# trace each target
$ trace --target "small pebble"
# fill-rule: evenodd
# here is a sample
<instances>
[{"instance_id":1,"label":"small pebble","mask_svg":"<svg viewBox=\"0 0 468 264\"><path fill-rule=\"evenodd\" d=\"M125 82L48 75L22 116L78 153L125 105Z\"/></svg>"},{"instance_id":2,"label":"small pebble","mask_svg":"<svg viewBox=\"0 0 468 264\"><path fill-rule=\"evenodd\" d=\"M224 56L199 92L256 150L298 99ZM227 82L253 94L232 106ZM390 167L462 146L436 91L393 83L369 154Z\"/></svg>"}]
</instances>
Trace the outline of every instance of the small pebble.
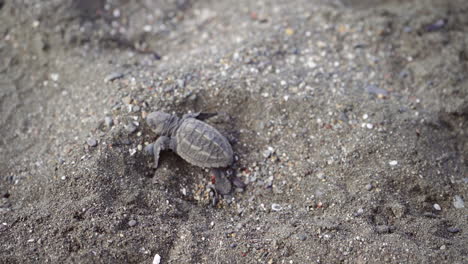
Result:
<instances>
[{"instance_id":1,"label":"small pebble","mask_svg":"<svg viewBox=\"0 0 468 264\"><path fill-rule=\"evenodd\" d=\"M122 98L122 102L127 105L131 104L132 100L133 99L129 96L125 96L127 97Z\"/></svg>"},{"instance_id":2,"label":"small pebble","mask_svg":"<svg viewBox=\"0 0 468 264\"><path fill-rule=\"evenodd\" d=\"M137 149L135 148L131 149L129 149L129 153L131 157L132 156L137 152Z\"/></svg>"},{"instance_id":3,"label":"small pebble","mask_svg":"<svg viewBox=\"0 0 468 264\"><path fill-rule=\"evenodd\" d=\"M359 208L356 213L355 216L360 216L364 213L364 209L363 208Z\"/></svg>"},{"instance_id":4,"label":"small pebble","mask_svg":"<svg viewBox=\"0 0 468 264\"><path fill-rule=\"evenodd\" d=\"M123 77L123 74L122 73L118 73L114 72L109 74L104 78L104 82L106 83L111 82L117 79L119 79Z\"/></svg>"},{"instance_id":5,"label":"small pebble","mask_svg":"<svg viewBox=\"0 0 468 264\"><path fill-rule=\"evenodd\" d=\"M366 185L365 188L367 191L371 191L373 189L373 185L369 183L369 184Z\"/></svg>"},{"instance_id":6,"label":"small pebble","mask_svg":"<svg viewBox=\"0 0 468 264\"><path fill-rule=\"evenodd\" d=\"M150 32L152 28L150 25L145 25L143 28L144 31L146 32Z\"/></svg>"},{"instance_id":7,"label":"small pebble","mask_svg":"<svg viewBox=\"0 0 468 264\"><path fill-rule=\"evenodd\" d=\"M230 246L232 248L236 248L237 246L237 244L235 243L231 243Z\"/></svg>"},{"instance_id":8,"label":"small pebble","mask_svg":"<svg viewBox=\"0 0 468 264\"><path fill-rule=\"evenodd\" d=\"M446 24L446 20L444 19L440 19L438 20L432 24L428 25L426 28L426 30L430 32L439 30L443 28Z\"/></svg>"},{"instance_id":9,"label":"small pebble","mask_svg":"<svg viewBox=\"0 0 468 264\"><path fill-rule=\"evenodd\" d=\"M399 163L397 162L399 161L393 160L388 163L390 164L388 165L395 166Z\"/></svg>"},{"instance_id":10,"label":"small pebble","mask_svg":"<svg viewBox=\"0 0 468 264\"><path fill-rule=\"evenodd\" d=\"M59 74L57 73L52 73L51 72L50 77L54 82L57 82L59 79Z\"/></svg>"},{"instance_id":11,"label":"small pebble","mask_svg":"<svg viewBox=\"0 0 468 264\"><path fill-rule=\"evenodd\" d=\"M185 86L185 81L182 79L178 79L177 82L178 87L180 88L184 88Z\"/></svg>"},{"instance_id":12,"label":"small pebble","mask_svg":"<svg viewBox=\"0 0 468 264\"><path fill-rule=\"evenodd\" d=\"M301 234L297 235L297 237L298 240L305 241L307 239L307 235L305 234Z\"/></svg>"},{"instance_id":13,"label":"small pebble","mask_svg":"<svg viewBox=\"0 0 468 264\"><path fill-rule=\"evenodd\" d=\"M407 33L411 33L412 32L412 28L408 26L405 26L403 29L404 32Z\"/></svg>"},{"instance_id":14,"label":"small pebble","mask_svg":"<svg viewBox=\"0 0 468 264\"><path fill-rule=\"evenodd\" d=\"M325 176L323 172L319 172L318 174L317 172L317 178L321 180L324 180L325 178Z\"/></svg>"},{"instance_id":15,"label":"small pebble","mask_svg":"<svg viewBox=\"0 0 468 264\"><path fill-rule=\"evenodd\" d=\"M161 256L158 254L157 253L154 257L152 264L160 264L161 260Z\"/></svg>"},{"instance_id":16,"label":"small pebble","mask_svg":"<svg viewBox=\"0 0 468 264\"><path fill-rule=\"evenodd\" d=\"M132 123L128 123L126 127L124 128L130 133L134 133L137 129L137 127Z\"/></svg>"},{"instance_id":17,"label":"small pebble","mask_svg":"<svg viewBox=\"0 0 468 264\"><path fill-rule=\"evenodd\" d=\"M387 97L388 95L388 91L384 89L378 87L374 85L370 85L365 88L368 93L378 95L376 96L383 97Z\"/></svg>"},{"instance_id":18,"label":"small pebble","mask_svg":"<svg viewBox=\"0 0 468 264\"><path fill-rule=\"evenodd\" d=\"M459 228L455 227L451 227L447 228L447 231L451 233L457 233L461 231Z\"/></svg>"},{"instance_id":19,"label":"small pebble","mask_svg":"<svg viewBox=\"0 0 468 264\"><path fill-rule=\"evenodd\" d=\"M94 138L90 138L87 140L87 144L92 147L96 147L98 143L96 139Z\"/></svg>"},{"instance_id":20,"label":"small pebble","mask_svg":"<svg viewBox=\"0 0 468 264\"><path fill-rule=\"evenodd\" d=\"M136 105L134 107L133 105L132 111L135 112L139 112L141 110L140 106Z\"/></svg>"},{"instance_id":21,"label":"small pebble","mask_svg":"<svg viewBox=\"0 0 468 264\"><path fill-rule=\"evenodd\" d=\"M440 211L442 209L440 205L436 203L433 205L433 206L435 210Z\"/></svg>"},{"instance_id":22,"label":"small pebble","mask_svg":"<svg viewBox=\"0 0 468 264\"><path fill-rule=\"evenodd\" d=\"M143 147L140 143L137 147L138 151L140 151L144 148Z\"/></svg>"},{"instance_id":23,"label":"small pebble","mask_svg":"<svg viewBox=\"0 0 468 264\"><path fill-rule=\"evenodd\" d=\"M136 225L137 224L136 220L133 220L133 219L129 221L128 224L131 228L132 227Z\"/></svg>"},{"instance_id":24,"label":"small pebble","mask_svg":"<svg viewBox=\"0 0 468 264\"><path fill-rule=\"evenodd\" d=\"M269 146L264 152L263 150L263 154L264 158L268 158L274 153L274 149L273 148Z\"/></svg>"},{"instance_id":25,"label":"small pebble","mask_svg":"<svg viewBox=\"0 0 468 264\"><path fill-rule=\"evenodd\" d=\"M196 100L197 99L197 95L195 94L191 94L193 95L190 95L188 99L192 101Z\"/></svg>"},{"instance_id":26,"label":"small pebble","mask_svg":"<svg viewBox=\"0 0 468 264\"><path fill-rule=\"evenodd\" d=\"M271 205L271 209L274 211L281 211L282 209L281 205L274 203Z\"/></svg>"},{"instance_id":27,"label":"small pebble","mask_svg":"<svg viewBox=\"0 0 468 264\"><path fill-rule=\"evenodd\" d=\"M375 232L380 234L389 233L393 230L392 229L390 226L384 225L378 225L377 227L376 225Z\"/></svg>"},{"instance_id":28,"label":"small pebble","mask_svg":"<svg viewBox=\"0 0 468 264\"><path fill-rule=\"evenodd\" d=\"M114 123L112 117L107 116L104 118L104 122L107 127L109 127L113 126Z\"/></svg>"},{"instance_id":29,"label":"small pebble","mask_svg":"<svg viewBox=\"0 0 468 264\"><path fill-rule=\"evenodd\" d=\"M458 195L455 195L453 199L453 206L458 209L464 208L465 206L464 207L464 202L462 198Z\"/></svg>"}]
</instances>

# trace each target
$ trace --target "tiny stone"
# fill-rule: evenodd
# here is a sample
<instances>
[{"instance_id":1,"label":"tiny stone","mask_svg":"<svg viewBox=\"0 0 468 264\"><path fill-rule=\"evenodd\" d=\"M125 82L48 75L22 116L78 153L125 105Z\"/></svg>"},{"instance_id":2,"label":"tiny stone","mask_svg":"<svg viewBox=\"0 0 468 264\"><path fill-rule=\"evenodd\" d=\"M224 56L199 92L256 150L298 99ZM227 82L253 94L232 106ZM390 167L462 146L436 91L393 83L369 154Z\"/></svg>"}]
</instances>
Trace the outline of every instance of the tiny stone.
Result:
<instances>
[{"instance_id":1,"label":"tiny stone","mask_svg":"<svg viewBox=\"0 0 468 264\"><path fill-rule=\"evenodd\" d=\"M127 97L122 98L122 102L127 105L131 103L132 102L132 98L129 96L125 96Z\"/></svg>"},{"instance_id":2,"label":"tiny stone","mask_svg":"<svg viewBox=\"0 0 468 264\"><path fill-rule=\"evenodd\" d=\"M137 128L133 123L129 123L129 125L128 123L126 127L125 127L128 132L130 133L134 133L137 129Z\"/></svg>"},{"instance_id":3,"label":"tiny stone","mask_svg":"<svg viewBox=\"0 0 468 264\"><path fill-rule=\"evenodd\" d=\"M443 244L440 248L440 250L445 250L446 248L445 244L444 246Z\"/></svg>"},{"instance_id":4,"label":"tiny stone","mask_svg":"<svg viewBox=\"0 0 468 264\"><path fill-rule=\"evenodd\" d=\"M237 244L235 243L231 243L230 246L232 248L236 248L237 246Z\"/></svg>"},{"instance_id":5,"label":"tiny stone","mask_svg":"<svg viewBox=\"0 0 468 264\"><path fill-rule=\"evenodd\" d=\"M274 153L274 149L273 148L269 146L264 152L263 150L263 154L264 158L268 158Z\"/></svg>"},{"instance_id":6,"label":"tiny stone","mask_svg":"<svg viewBox=\"0 0 468 264\"><path fill-rule=\"evenodd\" d=\"M406 209L405 206L399 203L392 203L390 207L392 211L392 212L396 218L402 218L405 214Z\"/></svg>"},{"instance_id":7,"label":"tiny stone","mask_svg":"<svg viewBox=\"0 0 468 264\"><path fill-rule=\"evenodd\" d=\"M137 147L138 151L141 151L143 148L141 144L140 143Z\"/></svg>"},{"instance_id":8,"label":"tiny stone","mask_svg":"<svg viewBox=\"0 0 468 264\"><path fill-rule=\"evenodd\" d=\"M390 164L388 165L395 166L399 163L397 162L399 161L393 160L388 163Z\"/></svg>"},{"instance_id":9,"label":"tiny stone","mask_svg":"<svg viewBox=\"0 0 468 264\"><path fill-rule=\"evenodd\" d=\"M381 234L386 233L390 233L391 231L391 227L386 225L378 225L377 227L376 225L375 232Z\"/></svg>"},{"instance_id":10,"label":"tiny stone","mask_svg":"<svg viewBox=\"0 0 468 264\"><path fill-rule=\"evenodd\" d=\"M178 87L180 88L184 88L185 86L185 81L182 79L178 79L177 82Z\"/></svg>"},{"instance_id":11,"label":"tiny stone","mask_svg":"<svg viewBox=\"0 0 468 264\"><path fill-rule=\"evenodd\" d=\"M359 208L356 213L356 216L359 216L363 214L364 213L364 209L363 208Z\"/></svg>"},{"instance_id":12,"label":"tiny stone","mask_svg":"<svg viewBox=\"0 0 468 264\"><path fill-rule=\"evenodd\" d=\"M373 129L373 124L369 123L367 123L366 126L368 129Z\"/></svg>"},{"instance_id":13,"label":"tiny stone","mask_svg":"<svg viewBox=\"0 0 468 264\"><path fill-rule=\"evenodd\" d=\"M92 147L96 147L98 143L96 139L94 138L90 138L87 140L87 144Z\"/></svg>"},{"instance_id":14,"label":"tiny stone","mask_svg":"<svg viewBox=\"0 0 468 264\"><path fill-rule=\"evenodd\" d=\"M317 178L321 180L324 180L325 178L325 176L323 172L319 172L318 174L317 172Z\"/></svg>"},{"instance_id":15,"label":"tiny stone","mask_svg":"<svg viewBox=\"0 0 468 264\"><path fill-rule=\"evenodd\" d=\"M108 127L114 126L113 125L114 123L112 117L106 116L104 120L105 125Z\"/></svg>"},{"instance_id":16,"label":"tiny stone","mask_svg":"<svg viewBox=\"0 0 468 264\"><path fill-rule=\"evenodd\" d=\"M52 73L51 72L50 77L53 81L57 82L59 78L59 74L57 73Z\"/></svg>"},{"instance_id":17,"label":"tiny stone","mask_svg":"<svg viewBox=\"0 0 468 264\"><path fill-rule=\"evenodd\" d=\"M158 254L156 254L153 260L152 264L160 264L161 260L161 256Z\"/></svg>"},{"instance_id":18,"label":"tiny stone","mask_svg":"<svg viewBox=\"0 0 468 264\"><path fill-rule=\"evenodd\" d=\"M174 87L172 86L170 86L165 88L164 87L163 92L168 93L174 90Z\"/></svg>"},{"instance_id":19,"label":"tiny stone","mask_svg":"<svg viewBox=\"0 0 468 264\"><path fill-rule=\"evenodd\" d=\"M432 24L428 25L426 28L426 30L430 32L439 30L443 28L446 24L446 23L445 19L440 19L438 20Z\"/></svg>"},{"instance_id":20,"label":"tiny stone","mask_svg":"<svg viewBox=\"0 0 468 264\"><path fill-rule=\"evenodd\" d=\"M368 183L365 187L365 189L368 191L372 190L373 186L373 185L369 183L369 185Z\"/></svg>"},{"instance_id":21,"label":"tiny stone","mask_svg":"<svg viewBox=\"0 0 468 264\"><path fill-rule=\"evenodd\" d=\"M143 28L144 31L146 32L150 32L152 28L150 25L145 25Z\"/></svg>"},{"instance_id":22,"label":"tiny stone","mask_svg":"<svg viewBox=\"0 0 468 264\"><path fill-rule=\"evenodd\" d=\"M271 205L271 209L274 211L281 211L282 209L281 205L274 203Z\"/></svg>"},{"instance_id":23,"label":"tiny stone","mask_svg":"<svg viewBox=\"0 0 468 264\"><path fill-rule=\"evenodd\" d=\"M441 209L440 205L436 203L433 205L433 206L435 210L440 211Z\"/></svg>"},{"instance_id":24,"label":"tiny stone","mask_svg":"<svg viewBox=\"0 0 468 264\"><path fill-rule=\"evenodd\" d=\"M197 99L197 95L196 94L192 94L188 99L192 101L196 100Z\"/></svg>"},{"instance_id":25,"label":"tiny stone","mask_svg":"<svg viewBox=\"0 0 468 264\"><path fill-rule=\"evenodd\" d=\"M305 241L307 239L307 235L303 234L299 234L297 237L297 239L302 240L300 241Z\"/></svg>"},{"instance_id":26,"label":"tiny stone","mask_svg":"<svg viewBox=\"0 0 468 264\"><path fill-rule=\"evenodd\" d=\"M235 188L234 191L236 193L242 193L246 190L243 188Z\"/></svg>"},{"instance_id":27,"label":"tiny stone","mask_svg":"<svg viewBox=\"0 0 468 264\"><path fill-rule=\"evenodd\" d=\"M374 85L370 85L365 88L365 89L368 93L377 95L377 96L381 95L379 96L387 97L389 92L384 89L378 87Z\"/></svg>"},{"instance_id":28,"label":"tiny stone","mask_svg":"<svg viewBox=\"0 0 468 264\"><path fill-rule=\"evenodd\" d=\"M455 208L460 209L466 207L464 206L464 202L463 200L459 195L455 195L453 199L453 204Z\"/></svg>"},{"instance_id":29,"label":"tiny stone","mask_svg":"<svg viewBox=\"0 0 468 264\"><path fill-rule=\"evenodd\" d=\"M133 149L129 149L129 152L130 156L133 156L137 151L134 147Z\"/></svg>"},{"instance_id":30,"label":"tiny stone","mask_svg":"<svg viewBox=\"0 0 468 264\"><path fill-rule=\"evenodd\" d=\"M405 26L403 29L404 32L407 33L411 33L412 32L412 28L408 26Z\"/></svg>"},{"instance_id":31,"label":"tiny stone","mask_svg":"<svg viewBox=\"0 0 468 264\"><path fill-rule=\"evenodd\" d=\"M133 220L133 219L129 221L128 224L131 228L132 227L136 225L137 224L136 220Z\"/></svg>"},{"instance_id":32,"label":"tiny stone","mask_svg":"<svg viewBox=\"0 0 468 264\"><path fill-rule=\"evenodd\" d=\"M117 79L119 79L123 77L123 74L121 73L112 73L108 74L104 79L105 84L106 83L111 82Z\"/></svg>"},{"instance_id":33,"label":"tiny stone","mask_svg":"<svg viewBox=\"0 0 468 264\"><path fill-rule=\"evenodd\" d=\"M447 228L447 231L451 233L457 233L461 231L459 228L454 227L451 227Z\"/></svg>"},{"instance_id":34,"label":"tiny stone","mask_svg":"<svg viewBox=\"0 0 468 264\"><path fill-rule=\"evenodd\" d=\"M123 138L121 141L121 144L125 145L129 145L133 143L127 138Z\"/></svg>"},{"instance_id":35,"label":"tiny stone","mask_svg":"<svg viewBox=\"0 0 468 264\"><path fill-rule=\"evenodd\" d=\"M139 112L141 110L140 106L136 105L134 107L133 105L132 111L135 112Z\"/></svg>"}]
</instances>

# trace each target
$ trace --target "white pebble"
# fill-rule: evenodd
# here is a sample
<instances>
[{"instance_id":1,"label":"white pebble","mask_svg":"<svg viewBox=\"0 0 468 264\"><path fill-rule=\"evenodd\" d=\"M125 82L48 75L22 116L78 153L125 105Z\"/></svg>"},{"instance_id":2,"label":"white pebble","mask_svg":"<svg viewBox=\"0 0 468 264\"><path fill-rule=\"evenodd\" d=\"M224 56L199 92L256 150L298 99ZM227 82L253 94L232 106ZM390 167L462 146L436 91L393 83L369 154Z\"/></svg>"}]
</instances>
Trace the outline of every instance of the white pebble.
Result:
<instances>
[{"instance_id":1,"label":"white pebble","mask_svg":"<svg viewBox=\"0 0 468 264\"><path fill-rule=\"evenodd\" d=\"M51 79L56 82L56 80L57 82L59 78L59 74L57 73L51 73L50 76Z\"/></svg>"},{"instance_id":2,"label":"white pebble","mask_svg":"<svg viewBox=\"0 0 468 264\"><path fill-rule=\"evenodd\" d=\"M161 256L158 254L156 254L153 260L153 264L160 264L161 260Z\"/></svg>"},{"instance_id":3,"label":"white pebble","mask_svg":"<svg viewBox=\"0 0 468 264\"><path fill-rule=\"evenodd\" d=\"M150 32L152 29L153 28L149 25L145 25L143 28L144 31L146 32Z\"/></svg>"},{"instance_id":4,"label":"white pebble","mask_svg":"<svg viewBox=\"0 0 468 264\"><path fill-rule=\"evenodd\" d=\"M324 180L325 178L325 176L323 172L319 172L318 174L317 172L317 178L321 180Z\"/></svg>"},{"instance_id":5,"label":"white pebble","mask_svg":"<svg viewBox=\"0 0 468 264\"><path fill-rule=\"evenodd\" d=\"M271 205L271 209L274 211L281 211L282 209L281 205L274 203Z\"/></svg>"},{"instance_id":6,"label":"white pebble","mask_svg":"<svg viewBox=\"0 0 468 264\"><path fill-rule=\"evenodd\" d=\"M368 129L373 129L373 124L369 123L367 123L366 126Z\"/></svg>"},{"instance_id":7,"label":"white pebble","mask_svg":"<svg viewBox=\"0 0 468 264\"><path fill-rule=\"evenodd\" d=\"M466 207L464 206L464 202L463 200L459 195L455 195L453 199L453 204L455 208L460 209Z\"/></svg>"},{"instance_id":8,"label":"white pebble","mask_svg":"<svg viewBox=\"0 0 468 264\"><path fill-rule=\"evenodd\" d=\"M441 210L441 206L438 204L436 202L433 206L435 210L440 211Z\"/></svg>"},{"instance_id":9,"label":"white pebble","mask_svg":"<svg viewBox=\"0 0 468 264\"><path fill-rule=\"evenodd\" d=\"M362 118L365 120L368 119L368 114L364 114Z\"/></svg>"},{"instance_id":10,"label":"white pebble","mask_svg":"<svg viewBox=\"0 0 468 264\"><path fill-rule=\"evenodd\" d=\"M137 149L135 148L131 149L129 149L129 153L131 157L132 156L137 152Z\"/></svg>"},{"instance_id":11,"label":"white pebble","mask_svg":"<svg viewBox=\"0 0 468 264\"><path fill-rule=\"evenodd\" d=\"M399 163L397 162L399 161L393 160L388 163L390 164L388 165L395 166Z\"/></svg>"},{"instance_id":12,"label":"white pebble","mask_svg":"<svg viewBox=\"0 0 468 264\"><path fill-rule=\"evenodd\" d=\"M113 16L116 17L120 17L120 10L118 9L114 9L113 12Z\"/></svg>"}]
</instances>

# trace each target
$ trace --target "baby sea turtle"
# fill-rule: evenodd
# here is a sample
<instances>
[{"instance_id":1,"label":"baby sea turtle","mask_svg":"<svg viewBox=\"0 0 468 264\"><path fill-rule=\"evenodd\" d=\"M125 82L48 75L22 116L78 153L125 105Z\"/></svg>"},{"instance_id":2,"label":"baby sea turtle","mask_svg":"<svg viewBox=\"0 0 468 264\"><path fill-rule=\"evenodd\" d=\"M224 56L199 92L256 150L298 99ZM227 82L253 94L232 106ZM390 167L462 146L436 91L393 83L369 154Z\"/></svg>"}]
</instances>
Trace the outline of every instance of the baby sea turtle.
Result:
<instances>
[{"instance_id":1,"label":"baby sea turtle","mask_svg":"<svg viewBox=\"0 0 468 264\"><path fill-rule=\"evenodd\" d=\"M217 130L213 127L200 120L206 118L204 114L197 113L191 114L186 114L180 119L175 115L157 111L147 115L146 122L159 137L155 142L146 147L148 152L154 154L154 168L158 168L160 152L164 150L171 150L188 162L199 167L211 168L216 180L216 188L220 193L225 194L229 193L231 189L231 184L224 174L217 168L222 168L229 167L233 162L233 153L231 145L225 137Z\"/></svg>"}]
</instances>

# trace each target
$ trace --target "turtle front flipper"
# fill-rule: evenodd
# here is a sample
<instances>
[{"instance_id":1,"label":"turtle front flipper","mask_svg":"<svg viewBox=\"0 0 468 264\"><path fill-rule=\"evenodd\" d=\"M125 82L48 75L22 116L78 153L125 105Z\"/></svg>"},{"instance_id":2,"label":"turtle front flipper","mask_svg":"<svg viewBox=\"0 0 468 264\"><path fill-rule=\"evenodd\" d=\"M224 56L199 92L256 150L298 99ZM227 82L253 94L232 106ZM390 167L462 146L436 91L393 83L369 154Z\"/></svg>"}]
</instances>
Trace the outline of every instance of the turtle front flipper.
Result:
<instances>
[{"instance_id":1,"label":"turtle front flipper","mask_svg":"<svg viewBox=\"0 0 468 264\"><path fill-rule=\"evenodd\" d=\"M152 147L149 145L148 153L149 152L154 155L154 163L153 167L155 170L158 166L159 162L159 158L160 152L171 148L170 147L171 140L169 137L165 136L160 136L155 142L151 144L153 146Z\"/></svg>"},{"instance_id":2,"label":"turtle front flipper","mask_svg":"<svg viewBox=\"0 0 468 264\"><path fill-rule=\"evenodd\" d=\"M196 113L192 113L183 115L183 118L195 118L203 121L215 116L219 114L217 113L210 113L202 112L198 112Z\"/></svg>"}]
</instances>

